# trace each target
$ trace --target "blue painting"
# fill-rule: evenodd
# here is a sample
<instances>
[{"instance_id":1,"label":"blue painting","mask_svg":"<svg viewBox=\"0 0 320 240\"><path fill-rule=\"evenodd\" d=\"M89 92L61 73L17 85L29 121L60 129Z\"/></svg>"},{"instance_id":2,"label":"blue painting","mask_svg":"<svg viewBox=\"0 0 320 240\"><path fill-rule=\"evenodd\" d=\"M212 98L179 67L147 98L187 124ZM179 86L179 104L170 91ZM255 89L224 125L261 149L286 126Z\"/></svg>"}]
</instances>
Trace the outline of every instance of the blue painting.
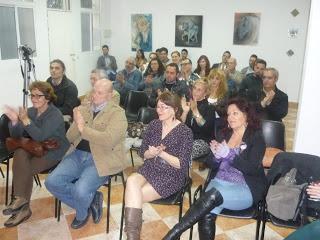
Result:
<instances>
[{"instance_id":1,"label":"blue painting","mask_svg":"<svg viewBox=\"0 0 320 240\"><path fill-rule=\"evenodd\" d=\"M175 40L175 46L178 47L201 47L202 45L202 16L186 15L177 15L176 18Z\"/></svg>"},{"instance_id":2,"label":"blue painting","mask_svg":"<svg viewBox=\"0 0 320 240\"><path fill-rule=\"evenodd\" d=\"M131 45L132 51L136 51L137 49L141 49L146 52L151 52L152 50L152 14L132 14L131 17Z\"/></svg>"},{"instance_id":3,"label":"blue painting","mask_svg":"<svg viewBox=\"0 0 320 240\"><path fill-rule=\"evenodd\" d=\"M233 40L233 44L240 45L254 45L258 44L260 27L260 13L235 13L234 30Z\"/></svg>"}]
</instances>

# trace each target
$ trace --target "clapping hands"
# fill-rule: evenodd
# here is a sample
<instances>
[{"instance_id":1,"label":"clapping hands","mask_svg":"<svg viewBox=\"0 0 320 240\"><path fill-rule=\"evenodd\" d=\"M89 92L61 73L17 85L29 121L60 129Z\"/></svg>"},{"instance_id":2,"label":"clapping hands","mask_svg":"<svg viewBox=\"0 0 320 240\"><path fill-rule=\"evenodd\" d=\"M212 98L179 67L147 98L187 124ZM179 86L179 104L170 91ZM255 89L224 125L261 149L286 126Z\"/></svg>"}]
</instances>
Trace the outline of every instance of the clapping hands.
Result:
<instances>
[{"instance_id":1,"label":"clapping hands","mask_svg":"<svg viewBox=\"0 0 320 240\"><path fill-rule=\"evenodd\" d=\"M214 140L213 139L210 143L210 148L215 157L218 159L227 157L230 151L230 149L225 140L221 143L218 142Z\"/></svg>"},{"instance_id":2,"label":"clapping hands","mask_svg":"<svg viewBox=\"0 0 320 240\"><path fill-rule=\"evenodd\" d=\"M319 199L320 201L320 183L318 182L319 183L314 183L308 186L306 192L307 190L307 193L310 197L314 199Z\"/></svg>"},{"instance_id":3,"label":"clapping hands","mask_svg":"<svg viewBox=\"0 0 320 240\"><path fill-rule=\"evenodd\" d=\"M73 116L74 122L75 122L77 126L79 131L82 133L83 129L85 125L85 122L83 116L81 114L79 107L77 107L73 109Z\"/></svg>"},{"instance_id":4,"label":"clapping hands","mask_svg":"<svg viewBox=\"0 0 320 240\"><path fill-rule=\"evenodd\" d=\"M151 157L154 158L160 155L162 151L163 151L167 148L162 144L156 147L152 146L149 145L149 146L148 150Z\"/></svg>"}]
</instances>

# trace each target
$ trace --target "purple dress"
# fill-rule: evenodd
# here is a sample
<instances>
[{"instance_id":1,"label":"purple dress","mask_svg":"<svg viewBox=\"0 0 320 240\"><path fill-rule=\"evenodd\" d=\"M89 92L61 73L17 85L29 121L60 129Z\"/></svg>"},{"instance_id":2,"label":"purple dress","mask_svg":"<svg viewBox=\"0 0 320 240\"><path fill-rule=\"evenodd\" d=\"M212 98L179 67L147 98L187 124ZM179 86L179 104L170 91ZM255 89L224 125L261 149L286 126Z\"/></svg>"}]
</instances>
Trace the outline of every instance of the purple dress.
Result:
<instances>
[{"instance_id":1,"label":"purple dress","mask_svg":"<svg viewBox=\"0 0 320 240\"><path fill-rule=\"evenodd\" d=\"M158 146L162 144L166 147L165 152L180 159L180 169L176 168L172 166L160 157L145 160L143 165L138 169L138 173L144 176L151 185L162 198L165 198L179 191L183 186L188 175L188 170L191 159L191 154L193 139L192 131L183 123L179 124L166 135L164 139L161 139L162 135L162 123L159 119L151 121L146 131L140 150L139 155L143 158L145 152L149 146Z\"/></svg>"}]
</instances>

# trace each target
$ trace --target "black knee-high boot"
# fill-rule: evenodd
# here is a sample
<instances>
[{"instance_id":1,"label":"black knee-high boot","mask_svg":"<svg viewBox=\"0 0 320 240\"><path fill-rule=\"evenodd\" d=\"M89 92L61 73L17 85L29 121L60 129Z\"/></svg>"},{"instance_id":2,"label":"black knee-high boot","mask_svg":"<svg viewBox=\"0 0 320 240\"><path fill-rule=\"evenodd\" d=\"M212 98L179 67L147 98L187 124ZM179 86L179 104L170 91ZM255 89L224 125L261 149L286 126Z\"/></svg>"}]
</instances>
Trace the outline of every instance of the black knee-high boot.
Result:
<instances>
[{"instance_id":1,"label":"black knee-high boot","mask_svg":"<svg viewBox=\"0 0 320 240\"><path fill-rule=\"evenodd\" d=\"M175 240L179 238L183 232L192 226L199 221L202 217L208 213L215 207L221 205L223 201L223 197L221 195L219 191L218 191L214 188L213 188L206 192L193 204L182 218L180 222L173 227L166 235L163 239L164 240Z\"/></svg>"},{"instance_id":2,"label":"black knee-high boot","mask_svg":"<svg viewBox=\"0 0 320 240\"><path fill-rule=\"evenodd\" d=\"M199 220L198 224L199 240L214 240L215 234L215 223L217 216L217 215L209 213L207 214Z\"/></svg>"}]
</instances>

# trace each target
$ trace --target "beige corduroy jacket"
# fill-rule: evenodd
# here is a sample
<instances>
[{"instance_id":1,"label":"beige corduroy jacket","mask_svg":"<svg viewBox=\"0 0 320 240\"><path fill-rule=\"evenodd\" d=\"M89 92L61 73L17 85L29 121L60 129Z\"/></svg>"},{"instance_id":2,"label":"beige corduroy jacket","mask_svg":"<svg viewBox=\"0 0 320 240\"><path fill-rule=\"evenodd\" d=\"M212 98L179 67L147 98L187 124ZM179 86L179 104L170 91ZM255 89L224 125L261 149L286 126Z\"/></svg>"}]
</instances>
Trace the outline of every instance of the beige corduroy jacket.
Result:
<instances>
[{"instance_id":1,"label":"beige corduroy jacket","mask_svg":"<svg viewBox=\"0 0 320 240\"><path fill-rule=\"evenodd\" d=\"M91 151L99 176L103 176L115 174L125 169L127 166L124 144L127 127L127 121L124 110L112 101L110 101L97 115L94 119L93 117L93 113L89 105L79 106L80 110L85 122L85 126L81 135L74 121L67 132L67 137L70 142L73 149L77 146L82 139L89 141Z\"/></svg>"}]
</instances>

